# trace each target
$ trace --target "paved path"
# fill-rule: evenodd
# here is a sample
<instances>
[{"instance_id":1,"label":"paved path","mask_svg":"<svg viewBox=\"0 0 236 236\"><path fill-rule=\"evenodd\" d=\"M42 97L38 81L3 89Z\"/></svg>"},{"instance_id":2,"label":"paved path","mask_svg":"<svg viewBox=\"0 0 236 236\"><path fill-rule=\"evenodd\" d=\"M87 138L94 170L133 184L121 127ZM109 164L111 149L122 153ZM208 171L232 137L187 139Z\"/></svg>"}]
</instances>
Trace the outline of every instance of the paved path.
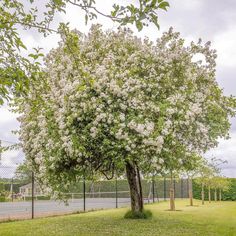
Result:
<instances>
[{"instance_id":1,"label":"paved path","mask_svg":"<svg viewBox=\"0 0 236 236\"><path fill-rule=\"evenodd\" d=\"M75 199L73 200L69 200L69 205L65 205L64 202L55 201L51 200L43 200L35 201L35 217L50 215L55 215L75 212L79 211L83 211L84 207L83 206L83 199ZM6 202L0 203L0 220L11 219L22 219L31 217L31 204L30 200L25 202ZM100 209L115 208L116 206L115 198L86 198L86 210ZM129 206L130 202L130 198L118 198L118 207Z\"/></svg>"}]
</instances>

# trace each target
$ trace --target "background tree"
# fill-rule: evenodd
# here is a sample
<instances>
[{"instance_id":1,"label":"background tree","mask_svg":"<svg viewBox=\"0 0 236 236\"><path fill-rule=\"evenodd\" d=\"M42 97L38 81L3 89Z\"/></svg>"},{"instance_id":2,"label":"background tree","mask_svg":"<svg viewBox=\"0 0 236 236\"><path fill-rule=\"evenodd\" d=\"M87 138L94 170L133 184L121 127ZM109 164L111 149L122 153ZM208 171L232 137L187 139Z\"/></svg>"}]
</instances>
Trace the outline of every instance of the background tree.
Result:
<instances>
[{"instance_id":1,"label":"background tree","mask_svg":"<svg viewBox=\"0 0 236 236\"><path fill-rule=\"evenodd\" d=\"M214 200L217 201L217 190L219 182L219 175L221 171L220 166L221 164L226 163L228 162L221 159L218 159L214 157L209 161L209 165L212 170L212 175L208 180L208 188L209 202L211 202L211 189L214 189Z\"/></svg>"},{"instance_id":2,"label":"background tree","mask_svg":"<svg viewBox=\"0 0 236 236\"><path fill-rule=\"evenodd\" d=\"M213 170L209 164L206 159L202 159L202 162L199 163L197 170L198 177L195 179L198 184L201 185L201 195L202 205L204 205L205 195L205 188L208 184L210 181L210 179L213 175Z\"/></svg>"},{"instance_id":3,"label":"background tree","mask_svg":"<svg viewBox=\"0 0 236 236\"><path fill-rule=\"evenodd\" d=\"M192 159L191 165L185 166L184 167L183 171L187 174L188 180L188 194L190 206L193 206L193 179L198 173L198 169L202 162L204 161L202 157L195 153L193 155L192 153L191 161Z\"/></svg>"},{"instance_id":4,"label":"background tree","mask_svg":"<svg viewBox=\"0 0 236 236\"><path fill-rule=\"evenodd\" d=\"M212 187L214 191L214 201L216 202L218 200L217 193L218 188L219 184L219 177L218 176L214 176L212 179Z\"/></svg>"},{"instance_id":5,"label":"background tree","mask_svg":"<svg viewBox=\"0 0 236 236\"><path fill-rule=\"evenodd\" d=\"M207 180L207 184L206 185L208 189L208 202L211 203L212 197L211 192L213 185L213 180L212 182L213 177L211 175Z\"/></svg>"},{"instance_id":6,"label":"background tree","mask_svg":"<svg viewBox=\"0 0 236 236\"><path fill-rule=\"evenodd\" d=\"M28 167L27 163L23 162L25 163L20 164L17 168L15 172L15 177L13 177L21 182L26 183L30 183L32 180L32 170Z\"/></svg>"},{"instance_id":7,"label":"background tree","mask_svg":"<svg viewBox=\"0 0 236 236\"><path fill-rule=\"evenodd\" d=\"M178 178L182 173L187 171L189 175L194 172L194 168L195 169L198 162L199 156L193 153L186 153L186 150L179 148L178 149L176 144L173 148L172 154L167 156L162 156L160 157L164 158L162 171L164 171L164 176L168 175L170 179L170 186L169 190L170 202L170 209L171 211L175 211L175 197L174 180L176 176ZM189 179L188 182L189 192L188 192L190 199L190 204L193 200L192 199L192 186L191 179Z\"/></svg>"},{"instance_id":8,"label":"background tree","mask_svg":"<svg viewBox=\"0 0 236 236\"><path fill-rule=\"evenodd\" d=\"M221 176L218 180L219 196L219 201L223 200L222 199L222 192L225 192L229 190L231 183L231 182L228 178L222 177Z\"/></svg>"},{"instance_id":9,"label":"background tree","mask_svg":"<svg viewBox=\"0 0 236 236\"><path fill-rule=\"evenodd\" d=\"M222 197L222 191L227 191L229 189L230 185L230 181L226 178L220 176L216 176L213 178L214 194L214 200L216 201L218 200L218 196L219 196L219 200L221 201ZM218 195L218 190L219 190L219 194Z\"/></svg>"},{"instance_id":10,"label":"background tree","mask_svg":"<svg viewBox=\"0 0 236 236\"><path fill-rule=\"evenodd\" d=\"M99 26L93 26L88 35L71 32L65 27L62 31L63 42L47 56L45 74L31 86L27 99L18 99L21 125L21 137L26 158L36 173L40 181L60 197L60 192L64 191L71 183L86 175L90 175L94 172L100 172L110 179L114 176L115 171L126 172L130 188L131 198L131 207L133 212L141 212L143 208L142 190L140 173L153 173L153 170L170 169L170 159L176 166L191 163L193 151L205 151L216 145L218 137L227 137L230 125L228 117L235 115L236 102L234 98L224 96L215 81L215 51L210 49L209 43L202 46L201 42L185 47L183 39L171 29L160 38L155 45L146 39L143 41L134 37L130 31L120 30L116 32L102 32ZM192 61L193 56L200 53L206 57L206 64Z\"/></svg>"}]
</instances>

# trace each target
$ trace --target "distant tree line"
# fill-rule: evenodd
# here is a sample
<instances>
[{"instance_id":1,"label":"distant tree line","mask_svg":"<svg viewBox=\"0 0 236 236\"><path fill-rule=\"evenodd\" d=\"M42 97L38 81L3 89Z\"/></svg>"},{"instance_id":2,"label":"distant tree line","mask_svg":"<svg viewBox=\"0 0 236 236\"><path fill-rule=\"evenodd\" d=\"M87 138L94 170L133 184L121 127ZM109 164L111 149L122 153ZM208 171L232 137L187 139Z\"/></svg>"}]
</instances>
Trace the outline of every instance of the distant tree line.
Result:
<instances>
[{"instance_id":1,"label":"distant tree line","mask_svg":"<svg viewBox=\"0 0 236 236\"><path fill-rule=\"evenodd\" d=\"M212 182L211 185L212 186L210 189L210 196L209 194L205 194L205 200L208 201L209 201L209 196L211 197L210 201L216 201L214 200L220 201L218 200L227 201L236 201L236 178L223 178L223 181L225 181L225 185L223 186L222 184L222 188L216 183ZM194 179L193 182L193 195L195 199L201 199L201 195L202 187L198 180L199 179ZM205 192L208 193L209 189L210 188L206 185L204 188ZM215 198L216 195L216 199Z\"/></svg>"}]
</instances>

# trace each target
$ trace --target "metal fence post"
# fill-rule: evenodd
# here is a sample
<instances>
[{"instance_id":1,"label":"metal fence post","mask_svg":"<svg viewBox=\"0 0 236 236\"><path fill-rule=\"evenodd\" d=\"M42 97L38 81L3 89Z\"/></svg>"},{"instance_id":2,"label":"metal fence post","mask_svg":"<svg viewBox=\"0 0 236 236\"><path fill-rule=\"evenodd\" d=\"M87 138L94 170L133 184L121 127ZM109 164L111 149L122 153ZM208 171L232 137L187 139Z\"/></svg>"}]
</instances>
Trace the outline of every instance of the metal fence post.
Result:
<instances>
[{"instance_id":1,"label":"metal fence post","mask_svg":"<svg viewBox=\"0 0 236 236\"><path fill-rule=\"evenodd\" d=\"M155 187L154 178L152 178L152 190L153 204L155 201Z\"/></svg>"},{"instance_id":2,"label":"metal fence post","mask_svg":"<svg viewBox=\"0 0 236 236\"><path fill-rule=\"evenodd\" d=\"M158 189L156 186L156 197L158 202L159 202L159 198ZM158 186L158 185L157 184L157 186Z\"/></svg>"},{"instance_id":3,"label":"metal fence post","mask_svg":"<svg viewBox=\"0 0 236 236\"><path fill-rule=\"evenodd\" d=\"M32 192L31 190L32 196L31 195L32 201L32 213L31 211L32 215L31 218L34 219L34 187L35 189L34 185L35 187L34 178L34 173L32 170L32 187L31 185L32 189Z\"/></svg>"},{"instance_id":4,"label":"metal fence post","mask_svg":"<svg viewBox=\"0 0 236 236\"><path fill-rule=\"evenodd\" d=\"M166 201L166 178L164 178L164 201Z\"/></svg>"},{"instance_id":5,"label":"metal fence post","mask_svg":"<svg viewBox=\"0 0 236 236\"><path fill-rule=\"evenodd\" d=\"M174 188L174 200L176 197L176 185L175 176L173 181L174 187L173 185Z\"/></svg>"},{"instance_id":6,"label":"metal fence post","mask_svg":"<svg viewBox=\"0 0 236 236\"><path fill-rule=\"evenodd\" d=\"M188 198L189 190L189 179L187 177L187 196Z\"/></svg>"},{"instance_id":7,"label":"metal fence post","mask_svg":"<svg viewBox=\"0 0 236 236\"><path fill-rule=\"evenodd\" d=\"M12 203L14 200L14 194L13 183L13 179L12 177L11 186L11 197Z\"/></svg>"},{"instance_id":8,"label":"metal fence post","mask_svg":"<svg viewBox=\"0 0 236 236\"><path fill-rule=\"evenodd\" d=\"M118 208L118 189L117 176L115 180L115 184L116 198L116 208Z\"/></svg>"},{"instance_id":9,"label":"metal fence post","mask_svg":"<svg viewBox=\"0 0 236 236\"><path fill-rule=\"evenodd\" d=\"M183 179L181 179L181 199L183 199Z\"/></svg>"},{"instance_id":10,"label":"metal fence post","mask_svg":"<svg viewBox=\"0 0 236 236\"><path fill-rule=\"evenodd\" d=\"M86 189L85 176L83 179L83 206L85 212L86 210Z\"/></svg>"}]
</instances>

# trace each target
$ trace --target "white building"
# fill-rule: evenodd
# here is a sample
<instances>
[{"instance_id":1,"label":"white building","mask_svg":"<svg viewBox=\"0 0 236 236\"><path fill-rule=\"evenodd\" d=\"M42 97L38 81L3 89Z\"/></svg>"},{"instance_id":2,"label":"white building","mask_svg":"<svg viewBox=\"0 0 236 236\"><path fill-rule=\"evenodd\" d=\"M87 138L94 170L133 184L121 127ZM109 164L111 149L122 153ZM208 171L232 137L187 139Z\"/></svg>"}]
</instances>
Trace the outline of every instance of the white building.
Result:
<instances>
[{"instance_id":1,"label":"white building","mask_svg":"<svg viewBox=\"0 0 236 236\"><path fill-rule=\"evenodd\" d=\"M22 185L19 189L19 192L22 197L31 197L32 195L32 183L28 183L30 184L27 184L23 186ZM36 182L34 185L34 195L37 196L45 196L46 192L44 191L42 191L42 190Z\"/></svg>"}]
</instances>

